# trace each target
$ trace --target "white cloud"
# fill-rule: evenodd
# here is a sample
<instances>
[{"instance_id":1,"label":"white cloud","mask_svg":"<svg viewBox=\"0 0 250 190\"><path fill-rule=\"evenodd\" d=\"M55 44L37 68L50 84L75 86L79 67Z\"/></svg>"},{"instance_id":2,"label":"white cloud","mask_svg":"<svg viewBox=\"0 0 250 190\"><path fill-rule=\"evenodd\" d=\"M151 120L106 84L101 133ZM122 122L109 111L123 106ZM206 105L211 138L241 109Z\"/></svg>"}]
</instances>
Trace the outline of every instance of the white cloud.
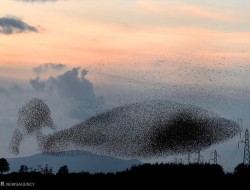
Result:
<instances>
[{"instance_id":1,"label":"white cloud","mask_svg":"<svg viewBox=\"0 0 250 190\"><path fill-rule=\"evenodd\" d=\"M103 109L103 102L102 98L96 96L93 88L93 84L85 78L87 71L83 69L77 68L72 69L67 71L61 75L54 77L50 77L46 80L42 80L38 77L30 80L30 83L35 90L40 93L43 93L51 97L46 99L57 102L60 98L63 101L62 104L68 104L72 109L69 113L71 117L79 119L85 119L95 114Z\"/></svg>"}]
</instances>

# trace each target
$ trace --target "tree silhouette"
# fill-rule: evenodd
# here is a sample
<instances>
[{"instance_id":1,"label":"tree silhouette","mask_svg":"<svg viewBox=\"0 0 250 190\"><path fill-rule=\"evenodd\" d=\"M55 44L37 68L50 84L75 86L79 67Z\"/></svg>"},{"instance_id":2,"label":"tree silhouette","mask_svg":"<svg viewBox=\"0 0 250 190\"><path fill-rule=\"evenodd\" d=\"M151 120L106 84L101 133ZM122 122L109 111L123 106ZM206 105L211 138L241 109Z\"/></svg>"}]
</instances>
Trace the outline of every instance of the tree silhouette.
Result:
<instances>
[{"instance_id":1,"label":"tree silhouette","mask_svg":"<svg viewBox=\"0 0 250 190\"><path fill-rule=\"evenodd\" d=\"M46 174L52 174L53 173L52 170L52 166L50 169L48 164L47 163L45 167L41 172L41 173Z\"/></svg>"},{"instance_id":2,"label":"tree silhouette","mask_svg":"<svg viewBox=\"0 0 250 190\"><path fill-rule=\"evenodd\" d=\"M19 171L21 173L28 172L29 169L28 168L26 165L21 165Z\"/></svg>"},{"instance_id":3,"label":"tree silhouette","mask_svg":"<svg viewBox=\"0 0 250 190\"><path fill-rule=\"evenodd\" d=\"M3 172L5 172L9 171L10 167L9 169L9 164L7 160L5 158L1 158L0 161L0 172L2 176Z\"/></svg>"},{"instance_id":4,"label":"tree silhouette","mask_svg":"<svg viewBox=\"0 0 250 190\"><path fill-rule=\"evenodd\" d=\"M250 176L250 165L245 165L244 163L240 163L242 164L238 164L235 168L234 171L234 175L239 176Z\"/></svg>"},{"instance_id":5,"label":"tree silhouette","mask_svg":"<svg viewBox=\"0 0 250 190\"><path fill-rule=\"evenodd\" d=\"M67 175L69 172L67 165L65 165L61 167L60 168L57 173L57 175Z\"/></svg>"}]
</instances>

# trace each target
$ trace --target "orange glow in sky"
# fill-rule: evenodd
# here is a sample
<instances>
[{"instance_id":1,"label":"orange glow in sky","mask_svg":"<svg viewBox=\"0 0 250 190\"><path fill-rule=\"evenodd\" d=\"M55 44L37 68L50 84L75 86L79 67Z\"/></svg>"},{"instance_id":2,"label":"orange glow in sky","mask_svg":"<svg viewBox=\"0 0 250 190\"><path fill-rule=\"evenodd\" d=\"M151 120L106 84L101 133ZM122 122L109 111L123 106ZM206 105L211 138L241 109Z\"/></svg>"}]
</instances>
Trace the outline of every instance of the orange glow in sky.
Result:
<instances>
[{"instance_id":1,"label":"orange glow in sky","mask_svg":"<svg viewBox=\"0 0 250 190\"><path fill-rule=\"evenodd\" d=\"M250 18L250 14L247 8L250 4L248 1L241 1L240 5L231 0L215 1L200 3L194 0L184 1L160 1L142 0L131 1L119 0L114 2L110 0L95 1L77 1L73 0L65 1L28 3L14 0L0 2L0 17L12 16L18 18L31 26L36 27L39 32L27 32L15 34L8 34L0 33L0 64L1 76L14 76L16 71L25 72L37 65L48 62L53 63L64 63L70 66L96 67L100 64L104 64L108 67L114 67L121 64L126 68L132 63L142 63L148 65L159 59L175 60L176 64L192 59L193 64L203 64L210 67L218 64L207 60L219 61L218 55L230 59L227 66L236 64L246 64L250 57L250 28L248 22ZM13 68L13 73L6 74L5 70Z\"/></svg>"}]
</instances>

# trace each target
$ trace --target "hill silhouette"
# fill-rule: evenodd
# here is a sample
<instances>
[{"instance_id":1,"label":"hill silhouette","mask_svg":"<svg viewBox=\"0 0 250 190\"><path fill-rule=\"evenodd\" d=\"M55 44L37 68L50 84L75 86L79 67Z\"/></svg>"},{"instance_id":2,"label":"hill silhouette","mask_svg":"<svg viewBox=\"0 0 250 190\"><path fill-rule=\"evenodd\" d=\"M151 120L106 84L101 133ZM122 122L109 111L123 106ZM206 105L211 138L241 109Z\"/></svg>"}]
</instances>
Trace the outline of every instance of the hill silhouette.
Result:
<instances>
[{"instance_id":1,"label":"hill silhouette","mask_svg":"<svg viewBox=\"0 0 250 190\"><path fill-rule=\"evenodd\" d=\"M44 167L48 165L53 168L53 171L55 174L62 165L68 165L70 172L79 172L83 171L91 173L105 172L103 173L112 172L116 172L125 170L131 168L131 166L136 165L142 164L142 162L135 160L124 160L116 158L105 156L101 156L95 155L85 151L66 151L64 152L60 152L55 155L43 154L42 153L31 156L18 158L11 158L7 159L10 165L10 172L15 172L19 171L21 165L26 165L30 168L34 169L38 167Z\"/></svg>"}]
</instances>

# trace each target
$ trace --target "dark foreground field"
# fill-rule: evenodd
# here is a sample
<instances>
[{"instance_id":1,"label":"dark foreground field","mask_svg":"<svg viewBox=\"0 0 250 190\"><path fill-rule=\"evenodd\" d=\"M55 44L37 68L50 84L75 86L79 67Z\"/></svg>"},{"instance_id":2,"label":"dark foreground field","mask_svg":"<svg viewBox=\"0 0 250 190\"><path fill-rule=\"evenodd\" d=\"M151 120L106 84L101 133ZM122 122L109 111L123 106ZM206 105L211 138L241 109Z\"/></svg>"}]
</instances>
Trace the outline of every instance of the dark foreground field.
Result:
<instances>
[{"instance_id":1,"label":"dark foreground field","mask_svg":"<svg viewBox=\"0 0 250 190\"><path fill-rule=\"evenodd\" d=\"M104 174L104 173L91 174L82 172L83 173L53 174L42 174L38 172L33 172L13 173L0 176L0 189L5 188L11 189L15 186L24 186L25 189L43 187L41 188L60 187L82 187L85 189L89 189L83 187L102 187L100 188L112 187L118 189L125 187L132 188L135 186L143 187L148 185L152 185L155 187L194 187L198 188L202 185L201 187L215 187L218 185L226 186L237 185L242 185L250 179L250 167L242 164L238 165L233 173L225 173L220 165L200 164L192 164L188 165L176 164L143 164L145 165L135 166L129 170L121 172Z\"/></svg>"}]
</instances>

